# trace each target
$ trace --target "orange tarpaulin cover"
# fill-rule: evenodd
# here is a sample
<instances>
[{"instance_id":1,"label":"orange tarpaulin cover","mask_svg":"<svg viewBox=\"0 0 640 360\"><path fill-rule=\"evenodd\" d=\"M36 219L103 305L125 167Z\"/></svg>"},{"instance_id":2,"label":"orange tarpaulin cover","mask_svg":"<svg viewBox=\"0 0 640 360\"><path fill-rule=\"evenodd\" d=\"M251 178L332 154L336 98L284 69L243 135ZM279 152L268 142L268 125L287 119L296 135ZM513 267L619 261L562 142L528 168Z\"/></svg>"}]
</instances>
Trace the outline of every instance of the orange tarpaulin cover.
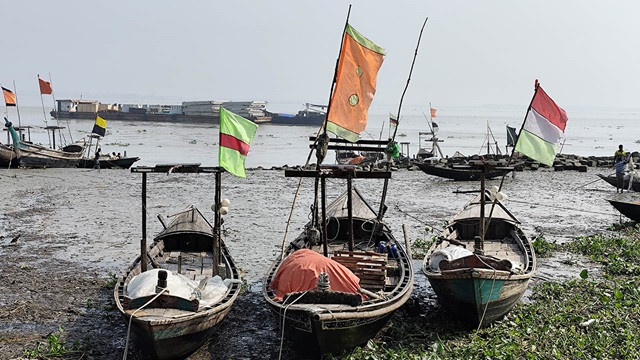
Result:
<instances>
[{"instance_id":1,"label":"orange tarpaulin cover","mask_svg":"<svg viewBox=\"0 0 640 360\"><path fill-rule=\"evenodd\" d=\"M274 300L278 301L282 300L283 296L289 293L316 289L319 275L323 272L329 274L330 288L333 291L338 291L352 293L358 293L360 279L343 265L312 250L306 249L300 249L288 256L281 264L269 288L275 291L276 295Z\"/></svg>"}]
</instances>

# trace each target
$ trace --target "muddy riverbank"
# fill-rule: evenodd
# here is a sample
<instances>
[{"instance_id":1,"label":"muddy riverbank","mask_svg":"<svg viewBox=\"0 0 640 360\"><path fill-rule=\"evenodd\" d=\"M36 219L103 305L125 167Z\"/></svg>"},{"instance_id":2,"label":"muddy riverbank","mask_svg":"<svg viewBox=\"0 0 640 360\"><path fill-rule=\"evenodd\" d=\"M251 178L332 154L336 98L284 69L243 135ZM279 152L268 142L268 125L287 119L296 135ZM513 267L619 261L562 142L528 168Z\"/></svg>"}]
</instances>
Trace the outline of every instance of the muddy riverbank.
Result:
<instances>
[{"instance_id":1,"label":"muddy riverbank","mask_svg":"<svg viewBox=\"0 0 640 360\"><path fill-rule=\"evenodd\" d=\"M1 170L0 177L4 190L0 202L0 285L0 358L19 358L25 350L33 349L51 333L63 329L61 338L69 344L78 340L87 359L121 359L125 347L126 325L112 305L112 289L108 285L109 273L118 274L137 256L141 231L140 176L127 171L49 169L45 170ZM250 171L246 180L223 174L223 196L232 200L231 211L225 218L226 242L250 287L239 299L210 344L200 349L191 359L262 358L277 358L280 348L280 331L259 293L263 273L281 247L287 219L298 179L284 178L281 171ZM564 242L576 236L606 231L609 225L619 220L619 216L604 199L616 196L614 187L596 179L595 173L541 171L521 172L505 180L505 191L510 197L506 205L522 222L526 234L531 237L543 235L547 241ZM425 232L425 226L436 232L474 194L453 194L454 190L469 190L477 187L477 183L444 181L417 171L402 170L393 173L388 199L386 219L398 238L402 238L402 223L408 224L410 239L431 237L434 233ZM213 175L153 174L149 176L147 206L149 239L162 228L155 218L157 214L172 214L192 203L210 217L214 193ZM584 266L585 259L564 252L547 259L541 259L534 282L575 277ZM396 315L392 321L402 321L402 316L439 311L426 279L419 271L419 259L416 259L416 286L410 306ZM303 185L289 231L289 241L297 234L307 220L311 198L312 182ZM379 201L381 182L374 180L361 180L354 183L375 207ZM293 359L300 356L285 339L283 358ZM329 197L337 196L345 184L340 181L331 181ZM133 345L128 359L144 359Z\"/></svg>"}]
</instances>

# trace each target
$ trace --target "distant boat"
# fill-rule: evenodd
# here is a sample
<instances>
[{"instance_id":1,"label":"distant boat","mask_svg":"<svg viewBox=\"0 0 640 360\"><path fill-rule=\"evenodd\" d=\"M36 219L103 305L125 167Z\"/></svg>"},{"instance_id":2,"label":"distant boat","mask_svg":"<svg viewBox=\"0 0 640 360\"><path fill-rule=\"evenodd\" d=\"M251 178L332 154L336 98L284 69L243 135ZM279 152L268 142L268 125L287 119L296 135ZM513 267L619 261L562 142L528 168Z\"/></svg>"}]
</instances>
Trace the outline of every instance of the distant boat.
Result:
<instances>
[{"instance_id":1,"label":"distant boat","mask_svg":"<svg viewBox=\"0 0 640 360\"><path fill-rule=\"evenodd\" d=\"M13 145L11 149L14 154L13 162L17 159L17 165L21 167L34 168L68 168L77 167L82 156L85 146L84 139L78 141L72 144L66 146L59 150L54 148L49 148L45 146L34 144L29 141L20 139L20 136L11 123L5 117L5 125L11 134ZM53 126L47 126L46 129L52 131L53 135L53 145L55 148L55 132L63 127ZM8 162L6 148L6 146L0 154L4 162Z\"/></svg>"},{"instance_id":2,"label":"distant boat","mask_svg":"<svg viewBox=\"0 0 640 360\"><path fill-rule=\"evenodd\" d=\"M611 205L623 215L632 220L636 222L640 222L640 201L635 201L631 202L614 200L607 200Z\"/></svg>"},{"instance_id":3,"label":"distant boat","mask_svg":"<svg viewBox=\"0 0 640 360\"><path fill-rule=\"evenodd\" d=\"M268 113L271 117L271 124L316 126L322 125L326 117L326 113L327 105L319 105L307 103L305 105L305 109L300 111L296 114L276 113Z\"/></svg>"},{"instance_id":4,"label":"distant boat","mask_svg":"<svg viewBox=\"0 0 640 360\"><path fill-rule=\"evenodd\" d=\"M501 202L497 201L490 221L485 219L488 229L481 246L482 252L475 251L484 214L488 215L493 204L488 191L464 206L462 210L452 218L445 229L428 251L423 262L423 270L436 294L440 303L453 315L476 325L480 324L484 325L502 317L512 308L523 295L536 268L536 257L531 243L519 227L519 222L504 206ZM485 210L481 212L482 204Z\"/></svg>"},{"instance_id":5,"label":"distant boat","mask_svg":"<svg viewBox=\"0 0 640 360\"><path fill-rule=\"evenodd\" d=\"M479 181L481 177L481 173L479 170L471 169L458 169L445 165L441 165L416 162L415 165L419 167L424 173L431 175L445 178L457 181ZM492 170L486 172L485 175L486 179L492 179L500 177L510 172L512 170Z\"/></svg>"},{"instance_id":6,"label":"distant boat","mask_svg":"<svg viewBox=\"0 0 640 360\"><path fill-rule=\"evenodd\" d=\"M133 157L121 156L105 153L100 155L99 159L100 169L128 169L141 158L138 157ZM100 146L99 144L100 140L100 135L92 133L88 135L89 141L83 156L79 162L78 167L83 168L95 168L95 153Z\"/></svg>"}]
</instances>

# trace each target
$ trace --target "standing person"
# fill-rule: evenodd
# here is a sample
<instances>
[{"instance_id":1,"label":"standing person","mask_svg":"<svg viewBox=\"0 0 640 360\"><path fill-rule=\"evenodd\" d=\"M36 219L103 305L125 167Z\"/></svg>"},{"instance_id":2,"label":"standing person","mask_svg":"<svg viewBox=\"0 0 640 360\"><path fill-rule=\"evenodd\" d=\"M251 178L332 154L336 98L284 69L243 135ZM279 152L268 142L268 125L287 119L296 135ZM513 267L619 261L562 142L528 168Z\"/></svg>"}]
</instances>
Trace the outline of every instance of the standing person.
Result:
<instances>
[{"instance_id":1,"label":"standing person","mask_svg":"<svg viewBox=\"0 0 640 360\"><path fill-rule=\"evenodd\" d=\"M100 170L100 162L99 160L100 156L101 148L98 148L96 152L95 151L94 164L94 169L96 169Z\"/></svg>"},{"instance_id":2,"label":"standing person","mask_svg":"<svg viewBox=\"0 0 640 360\"><path fill-rule=\"evenodd\" d=\"M624 184L624 176L626 164L627 164L624 157L619 155L618 154L615 158L615 162L616 184L616 188L617 192L621 193L623 192Z\"/></svg>"},{"instance_id":3,"label":"standing person","mask_svg":"<svg viewBox=\"0 0 640 360\"><path fill-rule=\"evenodd\" d=\"M624 159L626 158L626 153L623 149L623 145L621 144L620 144L617 151L614 154L614 159L619 156Z\"/></svg>"}]
</instances>

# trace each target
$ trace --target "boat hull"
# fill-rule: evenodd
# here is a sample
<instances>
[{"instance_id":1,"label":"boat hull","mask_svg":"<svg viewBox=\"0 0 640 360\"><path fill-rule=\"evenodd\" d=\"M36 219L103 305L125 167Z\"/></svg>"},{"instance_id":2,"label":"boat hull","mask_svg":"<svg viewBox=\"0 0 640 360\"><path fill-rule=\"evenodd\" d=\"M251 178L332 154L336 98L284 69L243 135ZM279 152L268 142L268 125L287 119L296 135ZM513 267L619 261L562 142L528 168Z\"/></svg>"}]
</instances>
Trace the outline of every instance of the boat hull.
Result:
<instances>
[{"instance_id":1,"label":"boat hull","mask_svg":"<svg viewBox=\"0 0 640 360\"><path fill-rule=\"evenodd\" d=\"M137 346L144 352L152 356L156 359L164 360L175 359L182 359L187 357L199 349L209 339L216 329L215 325L221 322L231 309L230 306L214 314L209 314L205 317L179 323L172 322L170 323L153 325L147 322L139 322L134 320L132 323L132 329L135 333ZM125 317L128 322L128 317Z\"/></svg>"},{"instance_id":2,"label":"boat hull","mask_svg":"<svg viewBox=\"0 0 640 360\"><path fill-rule=\"evenodd\" d=\"M476 272L471 272L457 276L427 275L429 281L437 296L440 303L453 315L474 325L484 325L501 318L510 311L521 298L527 288L530 276L514 279L493 279L482 277Z\"/></svg>"},{"instance_id":3,"label":"boat hull","mask_svg":"<svg viewBox=\"0 0 640 360\"><path fill-rule=\"evenodd\" d=\"M454 180L455 181L479 181L481 177L481 172L478 170L456 169L448 168L442 166L438 166L425 163L415 163L421 170L427 174ZM503 176L509 172L509 170L496 170L492 171L488 171L484 174L486 179L491 179Z\"/></svg>"},{"instance_id":4,"label":"boat hull","mask_svg":"<svg viewBox=\"0 0 640 360\"><path fill-rule=\"evenodd\" d=\"M13 168L18 167L19 163L18 159L17 159L15 154L11 148L3 144L0 144L0 168L6 168L10 167Z\"/></svg>"},{"instance_id":5,"label":"boat hull","mask_svg":"<svg viewBox=\"0 0 640 360\"><path fill-rule=\"evenodd\" d=\"M617 179L615 175L611 176L606 176L598 174L599 177L606 182L615 187L617 187ZM631 186L631 189L636 192L640 192L640 179L634 179ZM630 179L629 176L625 176L624 179L623 185L623 189L629 189L629 183Z\"/></svg>"},{"instance_id":6,"label":"boat hull","mask_svg":"<svg viewBox=\"0 0 640 360\"><path fill-rule=\"evenodd\" d=\"M607 200L611 205L623 215L636 222L640 222L640 202L633 203L611 200Z\"/></svg>"},{"instance_id":7,"label":"boat hull","mask_svg":"<svg viewBox=\"0 0 640 360\"><path fill-rule=\"evenodd\" d=\"M131 167L134 163L140 159L139 157L126 157L128 158L110 159L100 159L100 169L110 169L114 168L123 169L127 169ZM95 160L91 159L84 158L79 161L78 167L83 168L93 168L95 165Z\"/></svg>"},{"instance_id":8,"label":"boat hull","mask_svg":"<svg viewBox=\"0 0 640 360\"><path fill-rule=\"evenodd\" d=\"M293 339L300 348L311 354L337 354L344 350L364 345L380 331L387 323L392 315L393 311L378 315L363 313L361 318L321 320L315 318L314 314L304 311L287 310L284 324L286 336ZM271 309L278 315L279 323L282 324L283 316L281 307L272 305Z\"/></svg>"}]
</instances>

